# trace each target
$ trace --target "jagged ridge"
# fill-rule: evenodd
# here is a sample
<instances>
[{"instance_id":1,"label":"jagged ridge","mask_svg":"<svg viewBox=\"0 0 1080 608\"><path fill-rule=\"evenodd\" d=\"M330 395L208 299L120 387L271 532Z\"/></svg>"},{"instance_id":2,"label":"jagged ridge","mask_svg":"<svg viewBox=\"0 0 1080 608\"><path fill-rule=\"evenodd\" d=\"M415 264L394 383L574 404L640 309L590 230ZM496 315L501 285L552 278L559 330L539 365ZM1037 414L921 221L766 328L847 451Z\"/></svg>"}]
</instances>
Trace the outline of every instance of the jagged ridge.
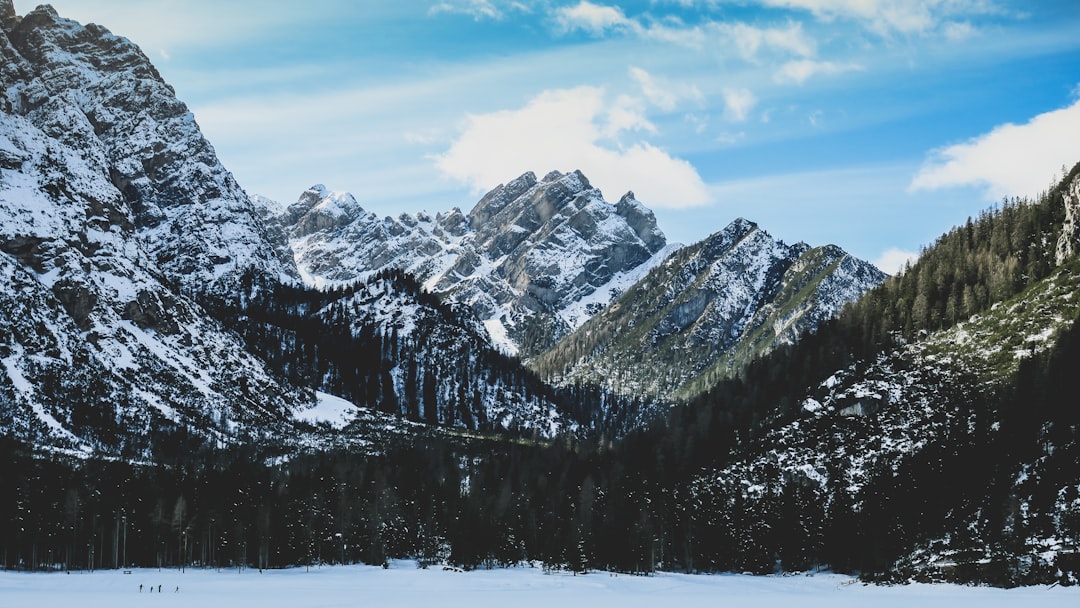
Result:
<instances>
[{"instance_id":1,"label":"jagged ridge","mask_svg":"<svg viewBox=\"0 0 1080 608\"><path fill-rule=\"evenodd\" d=\"M586 383L602 377L607 387L622 394L644 394L659 397L691 397L741 369L748 361L780 344L792 343L803 333L836 314L843 305L882 281L885 276L871 265L853 258L834 246L813 248L801 243L790 247L776 240L748 220L740 219L698 244L677 252L626 292L608 308L532 363L542 375L562 384Z\"/></svg>"}]
</instances>

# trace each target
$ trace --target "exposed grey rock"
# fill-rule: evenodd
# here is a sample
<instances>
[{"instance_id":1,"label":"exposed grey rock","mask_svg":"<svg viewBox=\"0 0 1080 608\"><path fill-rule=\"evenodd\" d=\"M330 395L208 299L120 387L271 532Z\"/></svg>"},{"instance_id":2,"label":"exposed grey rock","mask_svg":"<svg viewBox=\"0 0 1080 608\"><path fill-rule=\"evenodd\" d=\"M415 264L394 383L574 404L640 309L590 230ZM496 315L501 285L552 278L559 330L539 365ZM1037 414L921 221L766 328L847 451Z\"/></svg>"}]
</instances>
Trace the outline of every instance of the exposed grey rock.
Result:
<instances>
[{"instance_id":1,"label":"exposed grey rock","mask_svg":"<svg viewBox=\"0 0 1080 608\"><path fill-rule=\"evenodd\" d=\"M385 219L360 210L328 216L319 209L340 210L353 197L316 188L308 191L278 219L288 233L295 260L313 283L349 281L385 268L401 268L418 276L429 289L470 307L479 318L487 321L494 340L526 357L540 353L611 300L613 294L632 282L627 276L659 261L667 242L652 213L629 193L615 205L606 202L584 175L577 171L567 174L553 171L540 180L531 172L489 191L466 215L457 209L432 217L424 212Z\"/></svg>"},{"instance_id":2,"label":"exposed grey rock","mask_svg":"<svg viewBox=\"0 0 1080 608\"><path fill-rule=\"evenodd\" d=\"M144 459L153 434L180 429L211 442L231 443L274 434L283 438L294 434L292 411L313 402L313 394L273 378L240 340L174 287L221 294L246 269L288 275L288 268L279 264L247 197L220 166L191 117L135 46L97 26L85 26L59 18L50 7L41 7L20 20L11 20L11 2L0 3L0 107L0 242L0 373L0 433L43 449ZM90 419L101 422L91 426L76 421Z\"/></svg>"},{"instance_id":3,"label":"exposed grey rock","mask_svg":"<svg viewBox=\"0 0 1080 608\"><path fill-rule=\"evenodd\" d=\"M1069 258L1075 256L1080 245L1080 174L1069 185L1064 193L1065 219L1060 237L1057 243L1055 257L1057 265L1062 265Z\"/></svg>"},{"instance_id":4,"label":"exposed grey rock","mask_svg":"<svg viewBox=\"0 0 1080 608\"><path fill-rule=\"evenodd\" d=\"M835 246L812 248L802 243L789 246L773 238L755 224L741 218L701 242L678 251L621 295L607 308L531 363L543 376L556 383L598 382L618 393L666 398L690 397L714 385L719 380L739 371L749 360L782 344L794 342L801 334L838 313L842 306L883 281L885 276L869 263L851 257Z\"/></svg>"},{"instance_id":5,"label":"exposed grey rock","mask_svg":"<svg viewBox=\"0 0 1080 608\"><path fill-rule=\"evenodd\" d=\"M12 0L0 0L0 26L4 30L9 31L15 27L18 23L19 19L15 11L14 5Z\"/></svg>"},{"instance_id":6,"label":"exposed grey rock","mask_svg":"<svg viewBox=\"0 0 1080 608\"><path fill-rule=\"evenodd\" d=\"M35 9L17 22L4 17L6 35L0 45L5 65L0 73L6 92L4 104L12 113L25 117L50 138L77 153L90 170L105 176L122 196L122 208L109 213L110 205L99 205L90 215L107 223L131 221L141 242L157 263L158 269L188 292L229 294L237 278L250 269L273 276L297 276L291 262L278 257L251 202L202 136L193 116L137 46L97 25L84 26L62 18L48 5ZM0 7L0 14L11 13L11 2ZM60 180L51 186L61 190L67 186ZM14 160L8 159L2 164L10 168Z\"/></svg>"}]
</instances>

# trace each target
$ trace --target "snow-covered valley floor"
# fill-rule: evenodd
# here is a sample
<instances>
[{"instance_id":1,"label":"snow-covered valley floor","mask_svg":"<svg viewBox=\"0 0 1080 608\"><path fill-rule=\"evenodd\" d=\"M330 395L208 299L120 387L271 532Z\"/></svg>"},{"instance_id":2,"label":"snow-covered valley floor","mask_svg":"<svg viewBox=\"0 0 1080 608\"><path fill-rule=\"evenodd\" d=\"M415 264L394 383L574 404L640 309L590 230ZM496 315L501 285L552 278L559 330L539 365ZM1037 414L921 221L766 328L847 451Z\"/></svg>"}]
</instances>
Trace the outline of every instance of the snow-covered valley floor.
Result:
<instances>
[{"instance_id":1,"label":"snow-covered valley floor","mask_svg":"<svg viewBox=\"0 0 1080 608\"><path fill-rule=\"evenodd\" d=\"M236 608L436 607L441 608L566 608L614 606L621 608L676 606L683 608L712 607L797 608L892 607L938 608L1015 606L1080 607L1080 588L1034 587L1009 590L938 585L866 586L845 575L823 574L808 576L689 575L662 573L644 577L598 573L577 576L567 573L545 574L538 568L517 568L464 572L446 571L440 568L418 570L412 562L393 562L388 570L364 566L335 566L278 570L209 570L188 568L183 574L177 570L135 569L129 575L119 571L40 573L0 572L0 606L41 608L182 606Z\"/></svg>"}]
</instances>

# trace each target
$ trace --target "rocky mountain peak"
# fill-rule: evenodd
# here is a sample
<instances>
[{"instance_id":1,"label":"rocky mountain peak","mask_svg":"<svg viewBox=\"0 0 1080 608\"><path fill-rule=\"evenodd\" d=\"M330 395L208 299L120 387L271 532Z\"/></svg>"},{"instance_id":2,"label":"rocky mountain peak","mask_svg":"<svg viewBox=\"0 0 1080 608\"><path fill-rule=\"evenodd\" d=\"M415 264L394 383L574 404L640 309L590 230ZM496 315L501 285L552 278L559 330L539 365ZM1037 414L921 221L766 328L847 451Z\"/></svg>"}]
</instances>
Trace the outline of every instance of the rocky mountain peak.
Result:
<instances>
[{"instance_id":1,"label":"rocky mountain peak","mask_svg":"<svg viewBox=\"0 0 1080 608\"><path fill-rule=\"evenodd\" d=\"M655 216L652 211L637 201L633 192L629 190L615 206L616 214L624 219L642 241L652 250L658 250L666 245L666 237L658 227Z\"/></svg>"},{"instance_id":2,"label":"rocky mountain peak","mask_svg":"<svg viewBox=\"0 0 1080 608\"><path fill-rule=\"evenodd\" d=\"M748 360L781 344L792 342L804 331L833 316L841 306L882 281L885 276L865 262L853 259L836 246L812 248L804 243L790 246L775 239L750 221L740 217L701 242L678 250L629 288L604 311L596 315L531 363L547 379L568 384L600 379L608 389L626 394L683 398L692 397L724 377L738 371Z\"/></svg>"},{"instance_id":3,"label":"rocky mountain peak","mask_svg":"<svg viewBox=\"0 0 1080 608\"><path fill-rule=\"evenodd\" d=\"M7 31L11 30L18 24L19 18L15 11L14 5L12 0L0 0L0 27Z\"/></svg>"},{"instance_id":4,"label":"rocky mountain peak","mask_svg":"<svg viewBox=\"0 0 1080 608\"><path fill-rule=\"evenodd\" d=\"M329 206L330 195L323 187L310 189L280 217L292 255L311 284L349 281L392 267L413 273L431 290L470 307L486 324L493 338L511 352L535 353L583 322L646 269L659 262L667 242L651 211L628 194L615 204L608 203L579 170L568 173L553 171L539 179L530 171L486 193L466 216L456 209L433 216L425 213L380 219L359 209L352 198L342 194ZM528 326L543 326L543 332L529 330Z\"/></svg>"},{"instance_id":5,"label":"rocky mountain peak","mask_svg":"<svg viewBox=\"0 0 1080 608\"><path fill-rule=\"evenodd\" d=\"M297 277L291 258L279 258L254 205L218 159L211 145L204 139L193 116L137 46L97 25L84 26L58 16L51 7L43 6L28 14L0 40L4 63L0 71L3 87L0 106L33 125L47 141L70 152L85 169L106 178L108 185L94 195L97 208L88 210L88 216L117 222L118 227L131 231L165 276L189 292L210 292L226 296L245 272L254 269L269 276ZM117 194L119 203L99 204ZM10 1L1 8L10 16ZM75 158L64 161L71 167Z\"/></svg>"},{"instance_id":6,"label":"rocky mountain peak","mask_svg":"<svg viewBox=\"0 0 1080 608\"><path fill-rule=\"evenodd\" d=\"M330 191L323 184L318 184L303 192L297 202L287 207L285 221L293 226L292 232L295 237L303 237L319 231L345 226L365 213L351 193Z\"/></svg>"},{"instance_id":7,"label":"rocky mountain peak","mask_svg":"<svg viewBox=\"0 0 1080 608\"><path fill-rule=\"evenodd\" d=\"M468 216L473 227L480 227L493 216L499 213L505 206L519 197L538 183L534 172L527 172L507 184L498 186L485 194L469 213Z\"/></svg>"}]
</instances>

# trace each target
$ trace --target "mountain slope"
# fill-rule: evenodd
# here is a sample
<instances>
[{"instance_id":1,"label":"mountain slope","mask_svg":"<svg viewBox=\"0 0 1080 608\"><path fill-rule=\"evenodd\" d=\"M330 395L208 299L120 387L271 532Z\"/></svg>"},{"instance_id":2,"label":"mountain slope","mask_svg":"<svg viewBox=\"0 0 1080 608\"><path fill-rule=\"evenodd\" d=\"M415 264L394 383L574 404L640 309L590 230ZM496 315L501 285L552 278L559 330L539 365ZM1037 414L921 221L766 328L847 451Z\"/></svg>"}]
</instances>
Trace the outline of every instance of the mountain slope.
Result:
<instances>
[{"instance_id":1,"label":"mountain slope","mask_svg":"<svg viewBox=\"0 0 1080 608\"><path fill-rule=\"evenodd\" d=\"M245 337L251 351L263 353L271 369L299 385L309 386L367 408L413 422L485 432L505 432L549 438L580 431L567 396L557 394L517 362L496 351L486 339L484 329L468 310L443 304L434 296L423 291L413 277L400 271L383 271L367 279L326 291L260 283L258 278L245 279L240 308L219 310L219 315Z\"/></svg>"},{"instance_id":2,"label":"mountain slope","mask_svg":"<svg viewBox=\"0 0 1080 608\"><path fill-rule=\"evenodd\" d=\"M621 394L650 395L654 397L692 397L722 378L738 372L747 362L779 345L793 343L800 335L835 315L841 307L885 278L875 267L850 257L834 246L813 249L802 243L792 246L777 241L751 222L740 219L700 243L677 252L625 292L614 303L531 364L544 376L562 384L586 383L603 377L605 386Z\"/></svg>"},{"instance_id":3,"label":"mountain slope","mask_svg":"<svg viewBox=\"0 0 1080 608\"><path fill-rule=\"evenodd\" d=\"M20 19L9 18L3 39L5 112L25 118L48 136L76 153L91 171L105 178L122 196L123 206L144 248L161 271L185 291L227 293L232 283L248 268L257 268L271 276L296 277L291 260L278 258L247 195L223 167L184 104L180 102L144 54L135 45L97 25L84 26L62 18L49 6L40 7ZM5 2L4 12L14 14L11 2ZM63 191L63 182L52 186Z\"/></svg>"},{"instance_id":4,"label":"mountain slope","mask_svg":"<svg viewBox=\"0 0 1080 608\"><path fill-rule=\"evenodd\" d=\"M6 373L0 374L0 407L7 433L34 445L142 457L163 434L192 431L226 443L243 436L287 432L293 409L313 400L312 395L280 383L264 372L262 363L245 351L242 343L208 318L198 305L176 292L158 272L134 232L132 215L122 196L101 172L89 166L79 152L49 136L21 116L0 113L0 148L4 159L0 175L0 265L7 280L0 292L0 356ZM248 380L242 389L233 381L238 375Z\"/></svg>"},{"instance_id":5,"label":"mountain slope","mask_svg":"<svg viewBox=\"0 0 1080 608\"><path fill-rule=\"evenodd\" d=\"M717 458L688 483L698 514L693 525L719 547L728 541L735 550L716 551L707 559L740 567L766 568L777 556L798 568L817 560L893 580L944 580L1012 585L1056 581L1075 584L1080 574L1080 480L1075 464L1080 448L1080 425L1070 373L1080 359L1080 301L1080 262L1073 253L1057 254L1077 242L1077 228L1070 219L1080 210L1080 168L1078 164L1060 185L1037 202L1014 201L942 236L907 272L886 282L798 347L755 365L743 386L728 382L668 423L690 434L694 420L726 415L757 420L732 453ZM731 530L770 530L749 543ZM786 378L788 383L768 387L767 378ZM790 543L793 534L807 543Z\"/></svg>"},{"instance_id":6,"label":"mountain slope","mask_svg":"<svg viewBox=\"0 0 1080 608\"><path fill-rule=\"evenodd\" d=\"M778 345L787 344L837 313L842 306L885 278L883 273L833 247L786 246L742 219L704 242L685 248L668 245L652 214L629 193L614 205L606 202L581 173L552 173L539 180L530 172L487 193L466 216L456 210L433 217L423 213L382 219L363 210L352 196L315 186L282 213L266 212L273 226L287 233L292 254L309 285L340 283L387 268L403 269L418 276L430 290L473 310L497 345L524 358L546 378L565 384L599 384L623 395L653 398L689 398ZM641 303L608 307L627 290Z\"/></svg>"},{"instance_id":7,"label":"mountain slope","mask_svg":"<svg viewBox=\"0 0 1080 608\"><path fill-rule=\"evenodd\" d=\"M253 276L261 286L299 280L291 255L281 257L283 233L265 225L257 208L218 161L187 110L137 47L96 25L80 26L44 6L19 19L4 1L0 49L0 266L10 280L0 288L0 361L0 425L13 438L43 449L141 460L158 456L166 446L235 445L266 441L281 446L324 441L304 421L321 399L313 389L329 388L317 374L289 378L268 364L283 348L255 350L238 334L246 329L206 312L239 307ZM467 379L449 372L439 382L458 381L454 411L422 420L441 424L553 434L573 425L536 391L529 397L491 379L501 371L490 364L482 326L454 324L454 336L440 342L412 336L393 346L398 359L469 371ZM421 321L434 337L451 330L439 324L443 313L394 282L349 309L352 325L389 332ZM400 423L374 410L347 417L358 422L331 440L363 442ZM408 366L389 369L398 395L411 390ZM437 384L441 399L448 405L450 387ZM374 321L368 317L374 310L397 319ZM507 361L505 375L527 373ZM491 424L467 423L480 415Z\"/></svg>"},{"instance_id":8,"label":"mountain slope","mask_svg":"<svg viewBox=\"0 0 1080 608\"><path fill-rule=\"evenodd\" d=\"M470 307L486 325L492 338L506 350L527 357L537 355L609 302L613 294L667 255L666 241L651 212L635 201L631 192L614 205L607 202L579 171L568 174L554 172L539 180L530 172L487 193L466 216L456 209L433 217L424 213L383 219L363 210L351 195L331 192L320 186L310 189L273 221L288 234L292 254L309 284L319 285L346 282L385 269L403 269L419 277L428 289Z\"/></svg>"}]
</instances>

